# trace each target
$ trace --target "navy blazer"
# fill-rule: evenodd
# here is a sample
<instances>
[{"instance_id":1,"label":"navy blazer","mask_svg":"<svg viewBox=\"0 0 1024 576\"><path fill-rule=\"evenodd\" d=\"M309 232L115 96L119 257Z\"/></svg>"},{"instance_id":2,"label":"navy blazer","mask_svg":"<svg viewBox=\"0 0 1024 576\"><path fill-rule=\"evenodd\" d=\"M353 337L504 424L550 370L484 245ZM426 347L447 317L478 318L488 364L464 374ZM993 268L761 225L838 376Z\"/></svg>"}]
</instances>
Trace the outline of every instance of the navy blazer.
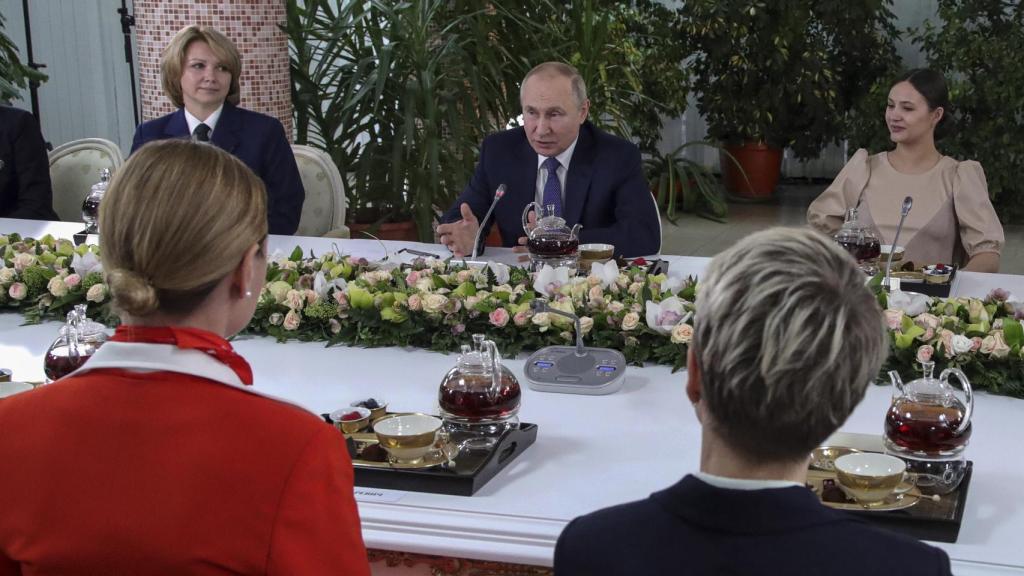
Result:
<instances>
[{"instance_id":1,"label":"navy blazer","mask_svg":"<svg viewBox=\"0 0 1024 576\"><path fill-rule=\"evenodd\" d=\"M12 107L0 106L0 217L48 220L59 220L52 206L52 191L47 150L37 121L31 113Z\"/></svg>"},{"instance_id":2,"label":"navy blazer","mask_svg":"<svg viewBox=\"0 0 1024 576\"><path fill-rule=\"evenodd\" d=\"M581 223L580 243L600 242L614 244L617 255L631 257L659 253L661 244L659 215L643 172L639 149L634 144L599 130L588 121L582 124L566 177L563 214L569 226ZM491 221L485 223L482 238L486 238L492 222L497 223L505 246L516 246L519 238L524 235L521 216L525 206L536 199L538 156L529 143L524 128L520 127L490 135L483 141L475 173L465 189L443 218L444 223L461 219L460 206L465 201L479 220L484 217L500 184L506 184L506 194L497 204Z\"/></svg>"},{"instance_id":3,"label":"navy blazer","mask_svg":"<svg viewBox=\"0 0 1024 576\"><path fill-rule=\"evenodd\" d=\"M714 575L811 575L859 576L869 574L950 575L950 562L945 552L903 535L881 531L852 516L823 506L812 492L801 487L746 491L716 488L691 475L669 488L651 495L648 499L601 510L574 520L563 531L556 546L554 565L555 576L596 576L682 574L689 576Z\"/></svg>"},{"instance_id":4,"label":"navy blazer","mask_svg":"<svg viewBox=\"0 0 1024 576\"><path fill-rule=\"evenodd\" d=\"M226 101L212 134L211 142L239 158L263 180L267 190L268 225L270 234L294 234L298 227L305 194L294 156L281 124L278 120L269 116L237 107ZM183 108L175 112L142 124L137 128L132 147L132 152L151 141L172 138L188 138L190 134Z\"/></svg>"}]
</instances>

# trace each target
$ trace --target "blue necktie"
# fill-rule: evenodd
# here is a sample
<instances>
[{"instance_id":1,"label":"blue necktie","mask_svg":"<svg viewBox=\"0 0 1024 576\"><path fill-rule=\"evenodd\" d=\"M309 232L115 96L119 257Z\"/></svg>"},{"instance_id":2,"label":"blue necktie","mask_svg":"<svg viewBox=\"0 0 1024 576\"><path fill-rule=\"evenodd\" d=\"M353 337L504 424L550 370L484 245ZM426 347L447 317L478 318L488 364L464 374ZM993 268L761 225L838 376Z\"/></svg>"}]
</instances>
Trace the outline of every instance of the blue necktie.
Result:
<instances>
[{"instance_id":1,"label":"blue necktie","mask_svg":"<svg viewBox=\"0 0 1024 576\"><path fill-rule=\"evenodd\" d=\"M544 186L542 203L545 207L551 205L555 205L555 215L561 216L562 212L562 204L561 185L557 175L557 170L560 164L556 157L549 157L543 164L544 168L549 172Z\"/></svg>"}]
</instances>

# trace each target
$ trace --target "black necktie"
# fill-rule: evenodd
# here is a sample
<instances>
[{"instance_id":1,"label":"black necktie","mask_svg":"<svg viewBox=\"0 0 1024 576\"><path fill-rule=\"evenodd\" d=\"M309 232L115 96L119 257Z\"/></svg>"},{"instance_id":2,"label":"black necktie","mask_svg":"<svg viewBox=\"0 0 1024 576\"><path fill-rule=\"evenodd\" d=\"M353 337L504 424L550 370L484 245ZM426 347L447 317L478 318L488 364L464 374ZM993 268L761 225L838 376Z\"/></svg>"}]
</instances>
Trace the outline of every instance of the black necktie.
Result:
<instances>
[{"instance_id":1,"label":"black necktie","mask_svg":"<svg viewBox=\"0 0 1024 576\"><path fill-rule=\"evenodd\" d=\"M210 140L209 136L212 129L207 125L203 123L198 124L193 132L193 137L195 141L202 142L209 142Z\"/></svg>"}]
</instances>

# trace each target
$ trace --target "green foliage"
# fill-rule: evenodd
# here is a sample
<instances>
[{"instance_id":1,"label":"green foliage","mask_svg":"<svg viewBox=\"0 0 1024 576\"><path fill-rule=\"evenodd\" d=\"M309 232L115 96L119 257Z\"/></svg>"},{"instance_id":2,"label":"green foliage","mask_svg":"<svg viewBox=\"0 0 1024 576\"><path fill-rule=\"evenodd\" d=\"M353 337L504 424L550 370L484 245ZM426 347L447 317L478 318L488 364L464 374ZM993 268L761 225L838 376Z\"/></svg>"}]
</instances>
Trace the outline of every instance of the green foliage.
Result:
<instances>
[{"instance_id":1,"label":"green foliage","mask_svg":"<svg viewBox=\"0 0 1024 576\"><path fill-rule=\"evenodd\" d=\"M984 167L991 197L1002 221L1019 223L1024 217L1024 186L1020 177L1024 170L1024 143L1019 136L1024 130L1024 31L1024 3L1008 0L938 0L938 23L927 22L920 30L914 31L914 38L928 58L929 66L946 75L956 120L952 134L937 144L944 153L957 158L978 160Z\"/></svg>"},{"instance_id":2,"label":"green foliage","mask_svg":"<svg viewBox=\"0 0 1024 576\"><path fill-rule=\"evenodd\" d=\"M44 82L48 79L47 75L22 64L16 47L10 39L4 32L5 24L5 17L0 13L0 103L6 103L19 97L21 89L27 88L29 82Z\"/></svg>"},{"instance_id":3,"label":"green foliage","mask_svg":"<svg viewBox=\"0 0 1024 576\"><path fill-rule=\"evenodd\" d=\"M781 0L770 2L743 0L693 0L680 9L685 18L684 34L692 46L694 83L702 88L697 97L698 108L708 121L710 137L727 144L737 144L745 140L762 141L777 147L791 147L798 158L816 157L824 145L844 139L847 129L847 114L871 89L871 80L884 75L896 58L894 44L896 34L889 0Z\"/></svg>"},{"instance_id":4,"label":"green foliage","mask_svg":"<svg viewBox=\"0 0 1024 576\"><path fill-rule=\"evenodd\" d=\"M684 157L683 152L690 146L702 146L717 147L707 142L689 142L666 154L655 155L644 161L647 177L652 186L661 212L670 222L675 223L678 211L694 213L715 220L722 221L728 211L724 189L718 179L703 164Z\"/></svg>"}]
</instances>

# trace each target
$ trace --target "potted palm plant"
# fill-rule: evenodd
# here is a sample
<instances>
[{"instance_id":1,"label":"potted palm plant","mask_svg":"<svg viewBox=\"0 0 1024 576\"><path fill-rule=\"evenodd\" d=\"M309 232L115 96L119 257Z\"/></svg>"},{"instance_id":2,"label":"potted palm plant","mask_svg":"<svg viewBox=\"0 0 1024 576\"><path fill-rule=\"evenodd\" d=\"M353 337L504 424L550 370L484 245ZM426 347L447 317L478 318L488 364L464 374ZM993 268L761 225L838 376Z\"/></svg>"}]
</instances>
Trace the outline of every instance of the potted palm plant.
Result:
<instances>
[{"instance_id":1,"label":"potted palm plant","mask_svg":"<svg viewBox=\"0 0 1024 576\"><path fill-rule=\"evenodd\" d=\"M684 30L694 55L692 65L699 91L696 104L708 123L708 133L743 165L751 186L746 187L743 180L732 176L731 162L723 162L722 170L726 184L732 192L754 197L770 195L778 180L782 148L791 148L796 158L815 158L827 142L837 142L845 137L845 115L865 94L872 84L864 81L885 74L895 57L894 41L896 34L889 0L859 0L843 2L822 2L815 0L783 0L772 2L741 0L693 0L680 9L684 17Z\"/></svg>"},{"instance_id":2,"label":"potted palm plant","mask_svg":"<svg viewBox=\"0 0 1024 576\"><path fill-rule=\"evenodd\" d=\"M689 147L702 146L717 148L714 144L702 141L687 142L668 153L653 155L645 160L645 170L661 212L670 222L675 223L678 217L678 212L688 212L723 223L728 211L724 189L716 176L703 164L686 157L684 153Z\"/></svg>"},{"instance_id":3,"label":"potted palm plant","mask_svg":"<svg viewBox=\"0 0 1024 576\"><path fill-rule=\"evenodd\" d=\"M16 46L4 32L5 22L4 16L0 13L0 103L7 103L19 97L20 93L19 89L27 88L28 82L43 82L47 80L47 76L37 70L23 64L20 60Z\"/></svg>"}]
</instances>

